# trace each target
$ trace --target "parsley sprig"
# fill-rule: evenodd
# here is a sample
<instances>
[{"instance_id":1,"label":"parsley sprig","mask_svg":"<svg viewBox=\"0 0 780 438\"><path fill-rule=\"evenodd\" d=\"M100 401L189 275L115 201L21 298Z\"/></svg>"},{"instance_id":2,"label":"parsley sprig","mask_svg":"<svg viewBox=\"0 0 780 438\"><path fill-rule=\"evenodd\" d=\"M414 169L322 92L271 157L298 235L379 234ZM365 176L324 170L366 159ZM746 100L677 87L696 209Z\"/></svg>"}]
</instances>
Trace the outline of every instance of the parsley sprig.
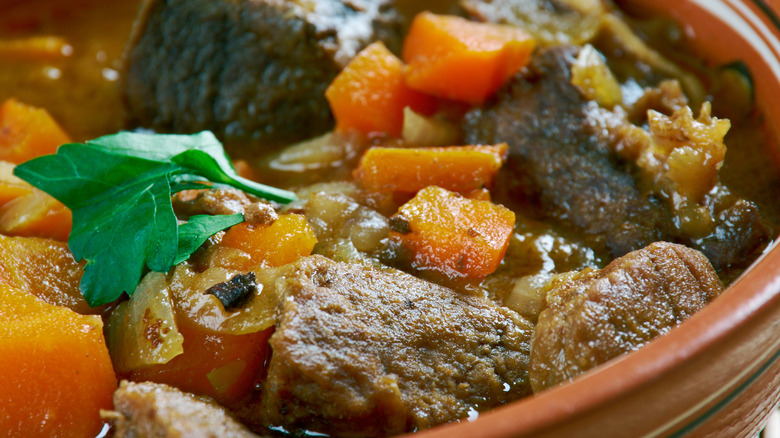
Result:
<instances>
[{"instance_id":1,"label":"parsley sprig","mask_svg":"<svg viewBox=\"0 0 780 438\"><path fill-rule=\"evenodd\" d=\"M241 214L218 216L201 215L191 217L187 223L178 224L172 206L171 195L184 189L203 188L212 183L228 185L269 200L285 203L295 200L294 193L253 182L238 176L221 144L212 133L205 131L194 135L149 134L125 132L102 137L85 143L71 143L60 146L56 154L39 157L15 167L14 174L57 199L72 211L73 225L68 243L75 260L87 260L80 286L82 293L90 306L98 306L115 300L124 292L132 294L146 268L166 273L172 266L185 260L210 236L244 220Z\"/></svg>"}]
</instances>

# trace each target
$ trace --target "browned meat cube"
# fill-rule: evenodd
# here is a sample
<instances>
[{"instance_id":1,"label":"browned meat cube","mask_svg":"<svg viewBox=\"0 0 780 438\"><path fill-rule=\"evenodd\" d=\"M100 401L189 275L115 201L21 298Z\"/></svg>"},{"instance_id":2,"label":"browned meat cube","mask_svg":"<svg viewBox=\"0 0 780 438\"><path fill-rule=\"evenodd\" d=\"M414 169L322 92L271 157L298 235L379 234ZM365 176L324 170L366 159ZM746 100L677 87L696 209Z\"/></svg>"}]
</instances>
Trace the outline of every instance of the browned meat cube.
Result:
<instances>
[{"instance_id":1,"label":"browned meat cube","mask_svg":"<svg viewBox=\"0 0 780 438\"><path fill-rule=\"evenodd\" d=\"M509 143L509 157L497 183L496 201L504 203L521 202L525 212L586 236L593 247L606 258L615 258L660 240L682 243L704 252L718 271L747 266L770 241L771 228L762 218L755 204L740 197L718 182L713 190L690 206L702 218L703 226L691 232L686 224L689 219L685 211L675 211L678 200L686 191L669 192L669 185L653 180L637 161L621 155L618 151L627 144L651 139L647 132L629 123L621 113L602 108L594 101L587 100L571 82L571 67L580 51L574 46L558 46L537 51L525 72L517 76L485 107L473 110L466 117L466 142L470 144L489 144L504 142Z\"/></svg>"},{"instance_id":2,"label":"browned meat cube","mask_svg":"<svg viewBox=\"0 0 780 438\"><path fill-rule=\"evenodd\" d=\"M494 141L506 141L510 146L509 158L505 167L511 175L507 180L517 182L502 185L512 198L528 199L538 204L541 217L557 220L577 230L604 240L610 255L619 256L658 240L671 233L671 218L658 199L644 197L631 175L611 154L608 146L591 133L587 102L570 82L570 67L578 53L575 47L559 47L540 51L532 59L530 67L525 75L514 80L502 90L493 104L469 113L467 123L467 142L475 144L490 144Z\"/></svg>"},{"instance_id":3,"label":"browned meat cube","mask_svg":"<svg viewBox=\"0 0 780 438\"><path fill-rule=\"evenodd\" d=\"M104 415L114 422L114 437L119 438L213 437L226 438L251 438L257 436L232 417L226 410L207 397L199 397L162 384L148 382L138 383L123 381L114 394L114 411Z\"/></svg>"},{"instance_id":4,"label":"browned meat cube","mask_svg":"<svg viewBox=\"0 0 780 438\"><path fill-rule=\"evenodd\" d=\"M333 122L324 94L326 87L346 63L363 47L376 40L383 40L390 48L399 47L401 19L390 0L327 0L305 1L251 0L146 0L125 58L124 94L131 124L166 132L189 133L209 129L228 142L264 142L302 139L328 130Z\"/></svg>"},{"instance_id":5,"label":"browned meat cube","mask_svg":"<svg viewBox=\"0 0 780 438\"><path fill-rule=\"evenodd\" d=\"M532 326L513 311L497 306L481 295L468 295L426 282L399 271L335 262L320 256L313 256L279 270L272 280L263 280L264 284L282 294L280 320L270 341L273 352L257 415L265 425L279 425L288 430L306 429L341 436L383 436L424 428L469 416L519 398L531 392L526 378Z\"/></svg>"},{"instance_id":6,"label":"browned meat cube","mask_svg":"<svg viewBox=\"0 0 780 438\"><path fill-rule=\"evenodd\" d=\"M547 293L547 308L541 312L536 328L531 357L530 379L533 390L537 392L572 378L583 372L631 350L635 350L652 339L666 332L702 308L722 291L722 286L714 270L704 255L697 251L677 244L658 242L614 260L602 270L588 269L552 282Z\"/></svg>"}]
</instances>

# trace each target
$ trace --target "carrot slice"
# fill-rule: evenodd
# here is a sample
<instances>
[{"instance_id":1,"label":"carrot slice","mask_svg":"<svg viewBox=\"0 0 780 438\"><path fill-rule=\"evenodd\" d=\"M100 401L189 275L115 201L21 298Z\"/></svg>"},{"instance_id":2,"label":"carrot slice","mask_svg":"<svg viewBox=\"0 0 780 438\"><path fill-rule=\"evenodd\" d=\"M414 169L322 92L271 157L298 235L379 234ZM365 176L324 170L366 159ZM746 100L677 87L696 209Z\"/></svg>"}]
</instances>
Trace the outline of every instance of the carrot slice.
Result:
<instances>
[{"instance_id":1,"label":"carrot slice","mask_svg":"<svg viewBox=\"0 0 780 438\"><path fill-rule=\"evenodd\" d=\"M47 304L27 293L16 290L5 284L0 284L0 349L3 358L0 363L0 430L9 436L48 436L79 437L96 436L102 427L99 410L112 408L112 395L117 383L103 335L101 318L96 315L80 315L66 308Z\"/></svg>"},{"instance_id":2,"label":"carrot slice","mask_svg":"<svg viewBox=\"0 0 780 438\"><path fill-rule=\"evenodd\" d=\"M478 23L454 16L440 15L424 12L417 15L404 42L403 59L408 65L404 75L407 86L432 95L479 105L521 68L526 65L536 45L535 41L531 35L516 27L489 23Z\"/></svg>"},{"instance_id":3,"label":"carrot slice","mask_svg":"<svg viewBox=\"0 0 780 438\"><path fill-rule=\"evenodd\" d=\"M418 113L429 114L436 108L434 99L406 86L403 80L403 63L380 42L374 42L358 53L334 80L325 92L336 121L336 129L342 131L351 129L367 134L379 132L395 136L400 136L403 124L403 109L408 106Z\"/></svg>"},{"instance_id":4,"label":"carrot slice","mask_svg":"<svg viewBox=\"0 0 780 438\"><path fill-rule=\"evenodd\" d=\"M460 146L417 148L388 148L378 147L369 149L363 156L354 176L368 189L374 191L393 191L414 193L430 185L434 185L462 194L466 194L491 185L495 175L507 157L508 149L506 142L497 145L483 146Z\"/></svg>"},{"instance_id":5,"label":"carrot slice","mask_svg":"<svg viewBox=\"0 0 780 438\"><path fill-rule=\"evenodd\" d=\"M281 214L270 226L254 226L244 222L231 227L225 234L221 241L221 245L241 250L249 254L253 265L280 266L294 261L303 256L310 255L317 241L313 231L307 222L304 216L297 214Z\"/></svg>"},{"instance_id":6,"label":"carrot slice","mask_svg":"<svg viewBox=\"0 0 780 438\"><path fill-rule=\"evenodd\" d=\"M260 332L238 335L209 332L195 326L186 318L177 318L178 329L183 337L183 353L162 364L153 365L143 369L133 370L127 378L134 381L149 381L168 384L198 395L210 396L220 403L228 406L243 400L252 390L268 353L268 339L274 329L268 329Z\"/></svg>"},{"instance_id":7,"label":"carrot slice","mask_svg":"<svg viewBox=\"0 0 780 438\"><path fill-rule=\"evenodd\" d=\"M70 143L70 139L46 110L27 105L19 102L14 99L7 99L0 108L0 159L18 164L42 155L53 154L61 144Z\"/></svg>"},{"instance_id":8,"label":"carrot slice","mask_svg":"<svg viewBox=\"0 0 780 438\"><path fill-rule=\"evenodd\" d=\"M410 252L413 266L418 269L438 271L451 278L483 278L496 270L507 249L515 220L514 212L504 207L487 201L468 199L441 188L432 186L422 190L411 200L400 208L397 214L391 218L391 229L390 238L399 241Z\"/></svg>"}]
</instances>

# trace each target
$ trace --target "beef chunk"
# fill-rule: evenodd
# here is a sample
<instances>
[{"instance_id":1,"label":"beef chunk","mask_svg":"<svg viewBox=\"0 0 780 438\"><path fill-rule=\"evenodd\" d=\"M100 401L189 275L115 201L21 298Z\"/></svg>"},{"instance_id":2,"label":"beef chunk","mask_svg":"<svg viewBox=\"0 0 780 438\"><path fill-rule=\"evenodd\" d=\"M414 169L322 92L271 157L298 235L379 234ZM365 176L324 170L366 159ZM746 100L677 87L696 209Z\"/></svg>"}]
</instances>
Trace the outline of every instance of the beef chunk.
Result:
<instances>
[{"instance_id":1,"label":"beef chunk","mask_svg":"<svg viewBox=\"0 0 780 438\"><path fill-rule=\"evenodd\" d=\"M663 334L702 308L722 291L722 286L710 263L700 252L677 244L658 242L613 261L602 270L588 269L558 278L550 283L546 298L547 308L542 311L535 329L530 368L530 381L534 391L540 391L574 377L621 354L638 348L657 336Z\"/></svg>"},{"instance_id":2,"label":"beef chunk","mask_svg":"<svg viewBox=\"0 0 780 438\"><path fill-rule=\"evenodd\" d=\"M603 240L611 256L619 256L669 235L671 219L657 198L642 196L631 175L611 154L608 146L590 132L590 107L570 81L570 66L577 57L577 49L571 46L543 50L535 55L525 76L517 78L501 91L495 102L483 109L474 110L466 116L467 144L489 144L506 141L510 148L509 157L497 187L503 187L510 198L531 200L540 210L537 214L546 219L552 219Z\"/></svg>"},{"instance_id":3,"label":"beef chunk","mask_svg":"<svg viewBox=\"0 0 780 438\"><path fill-rule=\"evenodd\" d=\"M701 160L708 154L725 150L721 142L729 123L710 117L708 104L703 106L699 118L695 120L687 106L670 117L655 113L656 127L651 120L650 132L629 123L623 109L608 110L585 98L571 82L571 68L580 50L574 47L559 46L538 51L527 70L513 79L485 108L473 110L466 117L466 141L472 144L509 143L509 157L496 185L502 191L495 199L506 204L521 200L538 217L577 233L584 233L592 246L600 255L613 258L661 240L686 244L705 253L718 271L747 266L770 240L771 229L761 217L755 205L731 192L717 180L718 160ZM664 149L670 157L661 156Z\"/></svg>"},{"instance_id":4,"label":"beef chunk","mask_svg":"<svg viewBox=\"0 0 780 438\"><path fill-rule=\"evenodd\" d=\"M375 40L383 40L391 49L399 46L401 21L390 0L319 0L315 2L266 0L146 0L125 57L124 93L131 124L166 132L192 133L209 128L225 141L268 141L301 139L326 131L332 126L332 118L324 94L326 87L341 69L362 47Z\"/></svg>"},{"instance_id":5,"label":"beef chunk","mask_svg":"<svg viewBox=\"0 0 780 438\"><path fill-rule=\"evenodd\" d=\"M532 326L511 310L497 306L482 296L471 296L429 283L399 271L335 262L320 256L312 256L283 268L268 285L282 294L280 320L270 340L273 352L262 396L261 418L268 425L280 425L289 430L307 429L342 436L383 436L424 428L462 418L522 397L531 392L526 378Z\"/></svg>"},{"instance_id":6,"label":"beef chunk","mask_svg":"<svg viewBox=\"0 0 780 438\"><path fill-rule=\"evenodd\" d=\"M207 397L199 397L162 384L148 382L138 383L123 381L113 395L115 412L107 413L106 418L114 421L114 437L119 438L211 437L242 438L257 437L229 414L226 410Z\"/></svg>"}]
</instances>

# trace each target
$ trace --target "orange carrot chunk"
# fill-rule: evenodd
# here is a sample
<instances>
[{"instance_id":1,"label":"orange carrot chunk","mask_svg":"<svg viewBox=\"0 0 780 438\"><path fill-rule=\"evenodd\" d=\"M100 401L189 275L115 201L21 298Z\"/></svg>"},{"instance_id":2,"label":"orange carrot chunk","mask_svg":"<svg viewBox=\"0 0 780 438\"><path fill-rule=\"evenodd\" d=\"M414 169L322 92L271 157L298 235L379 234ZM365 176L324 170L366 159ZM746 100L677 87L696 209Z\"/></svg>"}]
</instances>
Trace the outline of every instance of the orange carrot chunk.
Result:
<instances>
[{"instance_id":1,"label":"orange carrot chunk","mask_svg":"<svg viewBox=\"0 0 780 438\"><path fill-rule=\"evenodd\" d=\"M241 335L233 335L206 331L193 325L187 318L177 318L177 326L183 338L183 352L166 363L153 365L142 369L134 370L128 375L128 379L135 381L150 381L172 385L182 390L196 394L210 396L220 403L229 406L241 401L251 392L263 366L268 350L268 341L273 329Z\"/></svg>"},{"instance_id":2,"label":"orange carrot chunk","mask_svg":"<svg viewBox=\"0 0 780 438\"><path fill-rule=\"evenodd\" d=\"M341 131L354 130L367 134L378 132L400 137L403 124L403 109L408 106L418 113L429 114L436 108L434 99L406 86L403 80L403 63L380 42L375 42L358 53L334 80L325 92L336 121L336 129Z\"/></svg>"},{"instance_id":3,"label":"orange carrot chunk","mask_svg":"<svg viewBox=\"0 0 780 438\"><path fill-rule=\"evenodd\" d=\"M507 157L508 148L506 142L497 145L483 146L460 146L417 148L388 148L378 147L369 149L363 156L354 176L368 189L374 191L414 193L430 185L435 185L462 194L466 194L491 185L495 175Z\"/></svg>"},{"instance_id":4,"label":"orange carrot chunk","mask_svg":"<svg viewBox=\"0 0 780 438\"><path fill-rule=\"evenodd\" d=\"M424 12L415 17L404 43L403 58L407 66L404 77L407 85L412 88L432 95L479 105L528 62L537 42L530 35L517 27L487 23L478 23L454 16L440 15Z\"/></svg>"},{"instance_id":5,"label":"orange carrot chunk","mask_svg":"<svg viewBox=\"0 0 780 438\"><path fill-rule=\"evenodd\" d=\"M102 427L99 410L113 408L112 395L117 383L103 335L101 318L96 315L80 315L66 308L47 304L30 295L0 283L0 350L3 356L0 365L0 428L5 436L38 436L81 437L96 436Z\"/></svg>"},{"instance_id":6,"label":"orange carrot chunk","mask_svg":"<svg viewBox=\"0 0 780 438\"><path fill-rule=\"evenodd\" d=\"M249 254L253 264L274 267L290 263L303 256L310 255L317 241L313 231L307 222L304 216L296 214L281 214L270 226L255 226L244 222L230 228L225 234L222 240L221 245L241 250Z\"/></svg>"},{"instance_id":7,"label":"orange carrot chunk","mask_svg":"<svg viewBox=\"0 0 780 438\"><path fill-rule=\"evenodd\" d=\"M24 162L41 155L53 154L61 144L70 143L70 139L46 110L27 105L12 99L7 99L0 108L0 160L9 161L16 164Z\"/></svg>"},{"instance_id":8,"label":"orange carrot chunk","mask_svg":"<svg viewBox=\"0 0 780 438\"><path fill-rule=\"evenodd\" d=\"M438 271L451 278L464 278L477 279L485 277L496 270L507 249L515 220L515 214L505 207L486 201L468 199L439 187L431 186L422 190L411 200L402 206L391 219L391 238L399 241L410 252L413 266L418 269Z\"/></svg>"}]
</instances>

